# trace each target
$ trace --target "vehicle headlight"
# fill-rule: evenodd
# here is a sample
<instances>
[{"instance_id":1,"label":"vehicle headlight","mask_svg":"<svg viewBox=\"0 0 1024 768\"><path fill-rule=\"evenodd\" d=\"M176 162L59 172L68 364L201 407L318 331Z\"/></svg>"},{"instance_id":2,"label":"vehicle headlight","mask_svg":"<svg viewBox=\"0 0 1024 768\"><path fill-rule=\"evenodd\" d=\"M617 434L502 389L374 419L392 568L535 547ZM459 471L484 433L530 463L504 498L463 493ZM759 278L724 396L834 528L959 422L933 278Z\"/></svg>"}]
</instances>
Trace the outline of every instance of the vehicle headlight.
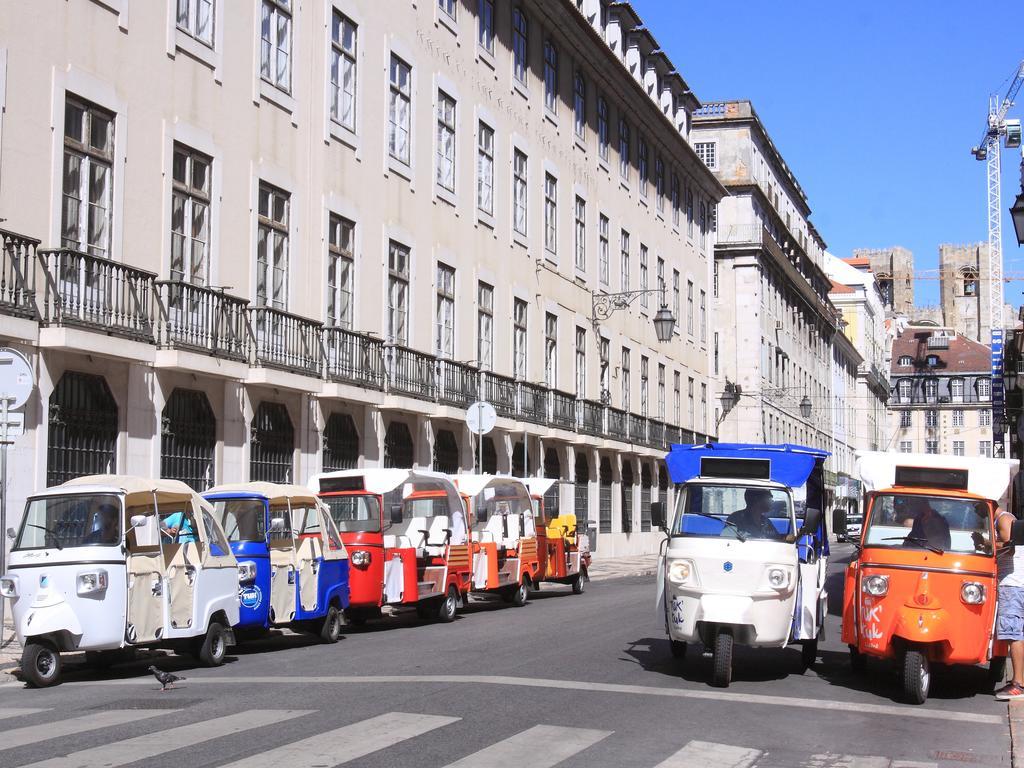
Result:
<instances>
[{"instance_id":1,"label":"vehicle headlight","mask_svg":"<svg viewBox=\"0 0 1024 768\"><path fill-rule=\"evenodd\" d=\"M862 591L873 596L883 596L887 594L889 583L889 577L886 575L869 575L864 578L862 582Z\"/></svg>"},{"instance_id":2,"label":"vehicle headlight","mask_svg":"<svg viewBox=\"0 0 1024 768\"><path fill-rule=\"evenodd\" d=\"M961 597L963 602L971 605L975 605L984 603L986 599L986 591L983 584L976 582L963 582L961 590Z\"/></svg>"},{"instance_id":3,"label":"vehicle headlight","mask_svg":"<svg viewBox=\"0 0 1024 768\"><path fill-rule=\"evenodd\" d=\"M11 576L6 575L0 578L0 596L7 598L13 598L18 596L18 580L17 576L9 575Z\"/></svg>"},{"instance_id":4,"label":"vehicle headlight","mask_svg":"<svg viewBox=\"0 0 1024 768\"><path fill-rule=\"evenodd\" d=\"M255 581L256 575L256 564L251 561L242 561L238 563L238 579L240 584L249 583Z\"/></svg>"},{"instance_id":5,"label":"vehicle headlight","mask_svg":"<svg viewBox=\"0 0 1024 768\"><path fill-rule=\"evenodd\" d=\"M685 561L674 561L669 565L668 576L670 581L676 584L681 584L686 582L690 577L692 573L692 569L690 563Z\"/></svg>"},{"instance_id":6,"label":"vehicle headlight","mask_svg":"<svg viewBox=\"0 0 1024 768\"><path fill-rule=\"evenodd\" d=\"M350 556L350 562L354 565L361 568L368 566L370 562L371 558L370 552L365 550L354 550Z\"/></svg>"},{"instance_id":7,"label":"vehicle headlight","mask_svg":"<svg viewBox=\"0 0 1024 768\"><path fill-rule=\"evenodd\" d=\"M76 581L77 595L83 595L102 591L107 589L108 585L108 573L104 570L99 570L82 572L77 575Z\"/></svg>"},{"instance_id":8,"label":"vehicle headlight","mask_svg":"<svg viewBox=\"0 0 1024 768\"><path fill-rule=\"evenodd\" d=\"M783 568L771 568L768 572L768 577L769 583L773 588L778 589L783 588L788 585L788 574Z\"/></svg>"}]
</instances>

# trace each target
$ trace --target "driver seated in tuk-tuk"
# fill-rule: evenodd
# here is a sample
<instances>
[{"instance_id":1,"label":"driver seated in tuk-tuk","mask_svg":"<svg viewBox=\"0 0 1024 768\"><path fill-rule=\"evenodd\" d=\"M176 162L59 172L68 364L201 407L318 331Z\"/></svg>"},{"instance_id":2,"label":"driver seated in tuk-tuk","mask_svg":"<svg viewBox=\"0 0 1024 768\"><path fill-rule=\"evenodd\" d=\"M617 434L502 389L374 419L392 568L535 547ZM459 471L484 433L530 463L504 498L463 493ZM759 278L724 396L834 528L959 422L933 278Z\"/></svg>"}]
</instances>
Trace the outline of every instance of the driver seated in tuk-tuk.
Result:
<instances>
[{"instance_id":1,"label":"driver seated in tuk-tuk","mask_svg":"<svg viewBox=\"0 0 1024 768\"><path fill-rule=\"evenodd\" d=\"M772 492L764 488L747 488L744 493L745 508L733 512L727 519L727 524L734 526L742 534L755 538L793 541L792 537L783 534L778 531L770 519L772 508Z\"/></svg>"},{"instance_id":2,"label":"driver seated in tuk-tuk","mask_svg":"<svg viewBox=\"0 0 1024 768\"><path fill-rule=\"evenodd\" d=\"M166 538L175 544L196 543L196 538L195 533L190 516L183 510L172 513L163 518L161 522L161 531Z\"/></svg>"},{"instance_id":3,"label":"driver seated in tuk-tuk","mask_svg":"<svg viewBox=\"0 0 1024 768\"><path fill-rule=\"evenodd\" d=\"M82 539L84 544L111 545L119 544L120 534L118 522L120 509L117 505L103 500L98 504L93 515L94 525L97 526Z\"/></svg>"},{"instance_id":4,"label":"driver seated in tuk-tuk","mask_svg":"<svg viewBox=\"0 0 1024 768\"><path fill-rule=\"evenodd\" d=\"M910 514L903 522L903 526L912 528L903 542L911 546L925 542L944 551L951 549L951 537L950 526L944 517L934 509L926 499L918 497L908 500L907 510Z\"/></svg>"}]
</instances>

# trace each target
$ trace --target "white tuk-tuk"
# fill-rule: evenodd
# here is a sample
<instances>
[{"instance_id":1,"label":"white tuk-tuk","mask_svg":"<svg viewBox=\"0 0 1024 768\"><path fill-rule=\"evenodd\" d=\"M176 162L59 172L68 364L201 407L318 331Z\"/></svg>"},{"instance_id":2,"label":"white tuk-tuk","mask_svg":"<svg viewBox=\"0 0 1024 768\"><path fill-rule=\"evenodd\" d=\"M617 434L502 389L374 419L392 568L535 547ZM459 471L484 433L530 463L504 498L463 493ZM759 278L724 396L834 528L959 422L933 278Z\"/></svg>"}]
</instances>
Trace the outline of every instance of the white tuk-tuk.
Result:
<instances>
[{"instance_id":1,"label":"white tuk-tuk","mask_svg":"<svg viewBox=\"0 0 1024 768\"><path fill-rule=\"evenodd\" d=\"M815 662L826 610L825 578L828 552L827 534L822 517L824 451L789 445L710 444L673 446L666 461L673 482L682 484L670 527L660 504L652 504L652 521L669 534L659 565L658 602L675 658L684 658L688 643L698 641L713 654L713 684L724 688L731 682L733 645L782 648L792 644L801 644L804 669Z\"/></svg>"},{"instance_id":2,"label":"white tuk-tuk","mask_svg":"<svg viewBox=\"0 0 1024 768\"><path fill-rule=\"evenodd\" d=\"M61 652L87 652L87 659L101 666L118 652L141 647L164 647L195 654L204 665L221 665L228 646L234 644L233 626L239 622L239 576L237 562L209 503L180 481L106 475L79 478L29 497L19 531L7 531L13 540L8 572L0 578L0 595L11 600L16 635L24 647L21 666L22 676L29 684L41 687L58 683L61 672Z\"/></svg>"}]
</instances>

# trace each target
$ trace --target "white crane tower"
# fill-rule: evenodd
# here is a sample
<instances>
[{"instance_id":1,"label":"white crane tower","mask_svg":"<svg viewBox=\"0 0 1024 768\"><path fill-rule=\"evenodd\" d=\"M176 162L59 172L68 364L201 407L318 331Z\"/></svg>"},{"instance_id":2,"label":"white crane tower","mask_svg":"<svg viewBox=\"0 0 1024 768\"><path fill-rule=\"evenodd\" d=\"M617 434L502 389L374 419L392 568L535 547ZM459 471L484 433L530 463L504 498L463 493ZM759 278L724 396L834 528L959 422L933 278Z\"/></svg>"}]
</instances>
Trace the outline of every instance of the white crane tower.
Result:
<instances>
[{"instance_id":1,"label":"white crane tower","mask_svg":"<svg viewBox=\"0 0 1024 768\"><path fill-rule=\"evenodd\" d=\"M995 456L1004 456L1003 383L1003 275L1000 142L1006 148L1021 147L1021 120L1008 119L1007 115L1024 82L1024 60L1012 76L1005 96L991 95L986 128L981 142L971 150L977 160L987 162L987 207L989 266L989 319L991 335L992 403L993 447Z\"/></svg>"}]
</instances>

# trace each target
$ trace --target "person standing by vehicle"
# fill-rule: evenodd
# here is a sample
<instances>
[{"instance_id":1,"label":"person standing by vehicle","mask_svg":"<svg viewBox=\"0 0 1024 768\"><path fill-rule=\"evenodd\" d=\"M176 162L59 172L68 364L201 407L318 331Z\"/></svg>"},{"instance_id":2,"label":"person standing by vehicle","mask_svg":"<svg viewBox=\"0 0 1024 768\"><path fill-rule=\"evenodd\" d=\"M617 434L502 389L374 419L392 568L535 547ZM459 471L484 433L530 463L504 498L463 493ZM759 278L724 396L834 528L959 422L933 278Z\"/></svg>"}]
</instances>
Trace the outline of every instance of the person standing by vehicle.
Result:
<instances>
[{"instance_id":1,"label":"person standing by vehicle","mask_svg":"<svg viewBox=\"0 0 1024 768\"><path fill-rule=\"evenodd\" d=\"M1024 699L1024 547L1017 547L1012 543L1011 532L1014 516L1006 511L999 511L996 517L998 594L996 632L996 639L1008 641L1012 675L1009 683L996 691L995 695L998 700Z\"/></svg>"}]
</instances>

